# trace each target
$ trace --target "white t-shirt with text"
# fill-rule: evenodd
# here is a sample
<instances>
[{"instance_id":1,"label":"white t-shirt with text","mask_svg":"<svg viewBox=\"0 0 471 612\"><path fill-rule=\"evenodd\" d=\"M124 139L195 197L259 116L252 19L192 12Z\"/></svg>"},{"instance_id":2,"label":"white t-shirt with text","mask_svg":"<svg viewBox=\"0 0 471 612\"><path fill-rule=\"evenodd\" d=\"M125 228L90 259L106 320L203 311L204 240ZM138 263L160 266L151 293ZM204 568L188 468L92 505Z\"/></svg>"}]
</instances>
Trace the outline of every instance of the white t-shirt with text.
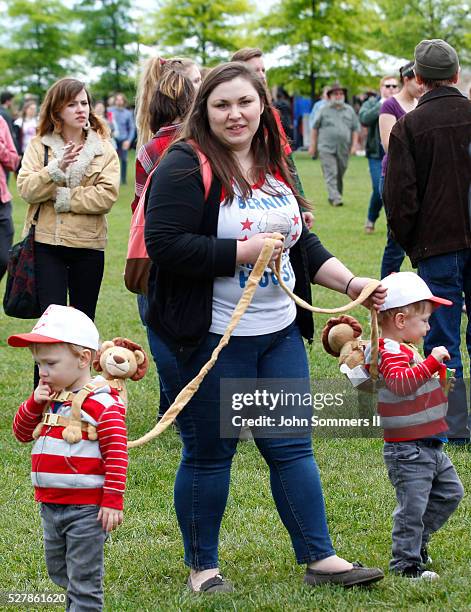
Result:
<instances>
[{"instance_id":1,"label":"white t-shirt with text","mask_svg":"<svg viewBox=\"0 0 471 612\"><path fill-rule=\"evenodd\" d=\"M293 291L295 283L295 277L289 257L289 250L299 239L302 229L302 218L297 201L290 188L280 179L267 175L264 185L256 185L252 187L252 197L242 198L236 187L233 202L221 204L219 213L217 233L217 238L245 240L260 232L279 232L285 236L285 249L282 255L281 272L283 281ZM233 333L236 336L255 336L274 332L284 329L296 318L296 307L291 298L283 291L271 269L267 267L260 281L252 301ZM212 323L209 332L223 334L229 322L234 309L245 288L253 266L252 264L237 264L234 277L215 277L213 291Z\"/></svg>"}]
</instances>

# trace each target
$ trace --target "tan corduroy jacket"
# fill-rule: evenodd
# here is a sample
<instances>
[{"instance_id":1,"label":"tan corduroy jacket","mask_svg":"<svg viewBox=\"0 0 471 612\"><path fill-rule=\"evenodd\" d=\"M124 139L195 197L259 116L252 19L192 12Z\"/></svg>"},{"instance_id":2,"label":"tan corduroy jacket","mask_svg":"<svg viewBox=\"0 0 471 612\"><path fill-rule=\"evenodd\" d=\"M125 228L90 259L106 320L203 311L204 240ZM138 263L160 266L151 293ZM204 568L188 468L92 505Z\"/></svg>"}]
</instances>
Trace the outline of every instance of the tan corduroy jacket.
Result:
<instances>
[{"instance_id":1,"label":"tan corduroy jacket","mask_svg":"<svg viewBox=\"0 0 471 612\"><path fill-rule=\"evenodd\" d=\"M40 204L41 207L35 230L35 241L58 246L81 248L104 249L106 245L107 233L107 224L105 216L118 198L120 177L119 161L115 150L110 142L101 138L95 131L89 129L86 141L77 161L63 173L58 165L63 155L64 142L59 134L49 134L35 137L26 149L17 181L18 190L22 198L29 204L24 229L25 235ZM48 146L49 164L44 168L44 146Z\"/></svg>"}]
</instances>

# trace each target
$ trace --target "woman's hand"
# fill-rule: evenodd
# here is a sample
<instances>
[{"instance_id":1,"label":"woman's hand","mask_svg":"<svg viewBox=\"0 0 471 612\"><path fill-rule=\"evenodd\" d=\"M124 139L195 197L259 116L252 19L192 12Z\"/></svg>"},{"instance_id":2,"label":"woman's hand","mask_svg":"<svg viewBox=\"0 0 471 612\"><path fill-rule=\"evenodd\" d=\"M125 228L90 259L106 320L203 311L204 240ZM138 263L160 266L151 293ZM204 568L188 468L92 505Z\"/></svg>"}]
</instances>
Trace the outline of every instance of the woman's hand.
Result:
<instances>
[{"instance_id":1,"label":"woman's hand","mask_svg":"<svg viewBox=\"0 0 471 612\"><path fill-rule=\"evenodd\" d=\"M349 284L347 294L350 298L355 299L358 297L363 289L367 284L375 279L364 277L354 277ZM368 299L362 305L369 309L373 306L378 312L380 307L384 302L388 290L380 285Z\"/></svg>"},{"instance_id":2,"label":"woman's hand","mask_svg":"<svg viewBox=\"0 0 471 612\"><path fill-rule=\"evenodd\" d=\"M273 238L273 233L259 233L244 241L237 241L237 248L236 263L240 264L241 263L255 264L265 244L266 238ZM283 249L283 240L276 240L274 249L271 261L274 262L281 253Z\"/></svg>"},{"instance_id":3,"label":"woman's hand","mask_svg":"<svg viewBox=\"0 0 471 612\"><path fill-rule=\"evenodd\" d=\"M303 212L302 213L303 219L306 226L309 231L313 226L314 222L314 216L311 212L307 211Z\"/></svg>"},{"instance_id":4,"label":"woman's hand","mask_svg":"<svg viewBox=\"0 0 471 612\"><path fill-rule=\"evenodd\" d=\"M70 140L64 147L64 155L62 159L58 165L60 169L65 173L68 167L77 160L79 155L83 148L83 144L75 144Z\"/></svg>"}]
</instances>

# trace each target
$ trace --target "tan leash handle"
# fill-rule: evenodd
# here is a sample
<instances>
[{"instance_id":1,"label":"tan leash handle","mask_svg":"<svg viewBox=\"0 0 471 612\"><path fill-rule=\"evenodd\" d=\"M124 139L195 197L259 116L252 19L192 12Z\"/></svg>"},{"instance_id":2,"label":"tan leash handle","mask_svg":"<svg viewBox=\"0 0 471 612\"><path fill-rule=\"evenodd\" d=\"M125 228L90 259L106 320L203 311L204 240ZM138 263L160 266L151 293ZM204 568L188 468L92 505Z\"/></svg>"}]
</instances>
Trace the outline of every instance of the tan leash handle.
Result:
<instances>
[{"instance_id":1,"label":"tan leash handle","mask_svg":"<svg viewBox=\"0 0 471 612\"><path fill-rule=\"evenodd\" d=\"M214 365L221 351L228 343L232 333L250 304L252 300L260 280L271 260L275 245L275 241L284 239L281 234L274 233L272 238L266 238L264 246L250 275L245 289L235 308L225 332L208 361L194 378L179 392L174 401L157 424L148 433L136 440L128 442L128 448L134 448L142 445L158 436L162 432L169 427L181 410L186 406L198 389L205 376ZM280 270L281 262L281 253L272 268L281 287L299 306L316 313L332 313L345 312L364 302L376 289L380 285L380 281L372 281L367 285L356 299L344 306L333 309L322 309L313 307L290 291L281 278Z\"/></svg>"},{"instance_id":2,"label":"tan leash handle","mask_svg":"<svg viewBox=\"0 0 471 612\"><path fill-rule=\"evenodd\" d=\"M281 287L295 302L300 307L314 313L327 314L334 314L347 312L366 301L380 285L382 281L376 280L371 280L363 289L356 299L340 307L329 309L319 308L311 305L297 296L287 287L282 278L281 273L281 255L276 260L275 264L270 266L276 277Z\"/></svg>"},{"instance_id":3,"label":"tan leash handle","mask_svg":"<svg viewBox=\"0 0 471 612\"><path fill-rule=\"evenodd\" d=\"M378 378L378 366L379 344L378 316L377 312L372 306L371 311L371 339L370 337L371 353L370 368L369 370L371 378L375 383Z\"/></svg>"}]
</instances>

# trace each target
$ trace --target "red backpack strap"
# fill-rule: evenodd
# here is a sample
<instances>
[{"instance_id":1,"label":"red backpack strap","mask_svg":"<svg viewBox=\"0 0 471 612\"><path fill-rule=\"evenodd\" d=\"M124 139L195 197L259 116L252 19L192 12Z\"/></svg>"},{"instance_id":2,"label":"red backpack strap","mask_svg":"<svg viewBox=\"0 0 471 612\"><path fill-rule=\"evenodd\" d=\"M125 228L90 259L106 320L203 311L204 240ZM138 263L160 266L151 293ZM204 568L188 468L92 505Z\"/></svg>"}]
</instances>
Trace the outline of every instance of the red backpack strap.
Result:
<instances>
[{"instance_id":1,"label":"red backpack strap","mask_svg":"<svg viewBox=\"0 0 471 612\"><path fill-rule=\"evenodd\" d=\"M208 159L204 153L200 149L194 140L189 140L188 143L192 146L196 153L198 157L200 163L200 167L204 188L204 197L205 201L208 199L213 177L211 165Z\"/></svg>"}]
</instances>

